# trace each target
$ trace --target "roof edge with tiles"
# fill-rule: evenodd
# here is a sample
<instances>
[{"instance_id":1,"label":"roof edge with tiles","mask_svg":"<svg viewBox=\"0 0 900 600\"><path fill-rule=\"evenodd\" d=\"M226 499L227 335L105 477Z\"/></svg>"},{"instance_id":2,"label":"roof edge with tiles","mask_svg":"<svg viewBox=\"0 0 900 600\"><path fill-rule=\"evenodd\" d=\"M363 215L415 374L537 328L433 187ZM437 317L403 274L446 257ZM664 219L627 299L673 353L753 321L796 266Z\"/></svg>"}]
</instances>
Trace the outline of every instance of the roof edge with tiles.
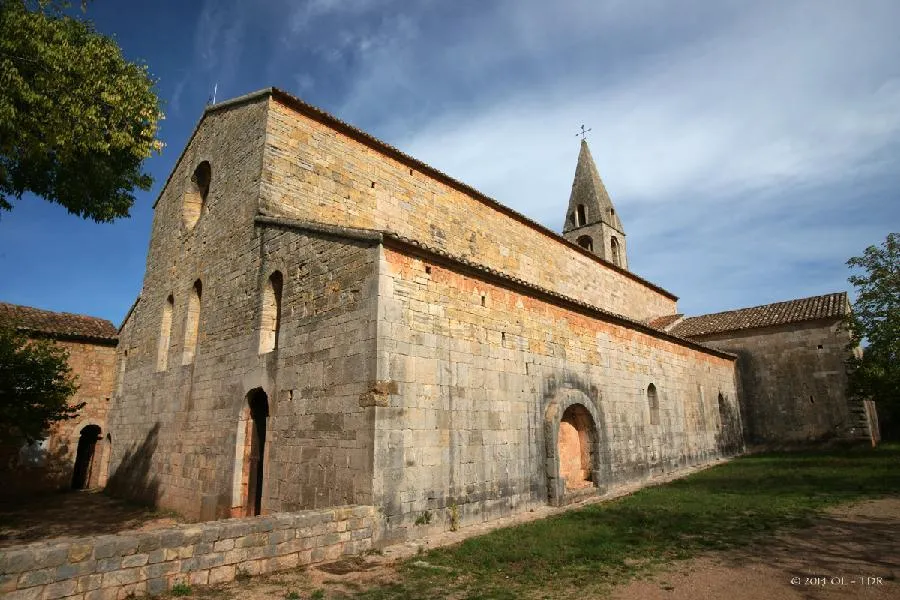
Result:
<instances>
[{"instance_id":1,"label":"roof edge with tiles","mask_svg":"<svg viewBox=\"0 0 900 600\"><path fill-rule=\"evenodd\" d=\"M108 320L80 314L50 311L27 306L0 302L0 324L5 324L23 333L63 340L95 342L110 345L116 345L118 340L117 328Z\"/></svg>"},{"instance_id":2,"label":"roof edge with tiles","mask_svg":"<svg viewBox=\"0 0 900 600\"><path fill-rule=\"evenodd\" d=\"M791 300L686 318L671 328L672 333L682 337L695 338L711 335L786 325L828 319L842 319L850 312L850 305L846 291L826 294Z\"/></svg>"}]
</instances>

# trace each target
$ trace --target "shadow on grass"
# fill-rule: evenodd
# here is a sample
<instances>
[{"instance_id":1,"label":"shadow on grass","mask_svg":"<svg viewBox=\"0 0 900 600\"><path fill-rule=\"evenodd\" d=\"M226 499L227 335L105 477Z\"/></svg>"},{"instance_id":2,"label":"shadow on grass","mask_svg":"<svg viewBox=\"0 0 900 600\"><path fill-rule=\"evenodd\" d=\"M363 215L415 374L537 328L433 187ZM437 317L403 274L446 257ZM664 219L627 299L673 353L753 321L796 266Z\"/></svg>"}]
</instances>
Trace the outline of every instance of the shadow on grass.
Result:
<instances>
[{"instance_id":1,"label":"shadow on grass","mask_svg":"<svg viewBox=\"0 0 900 600\"><path fill-rule=\"evenodd\" d=\"M576 510L524 525L498 530L451 547L434 550L401 566L402 583L370 591L356 597L374 600L384 598L486 598L557 597L575 590L597 590L671 560L687 558L705 551L739 547L771 535L774 531L829 520L819 511L835 504L866 498L900 494L900 445L876 449L847 449L796 454L771 454L745 457L662 486L646 488L624 498ZM872 522L870 531L863 523L863 535L876 555L886 549L879 546L879 523ZM833 557L838 559L843 551L839 533L835 535ZM802 549L787 547L782 550L785 561ZM826 560L831 549L822 554Z\"/></svg>"},{"instance_id":2,"label":"shadow on grass","mask_svg":"<svg viewBox=\"0 0 900 600\"><path fill-rule=\"evenodd\" d=\"M728 554L730 566L742 566L752 563L767 565L778 564L784 569L798 576L820 575L854 577L880 577L886 581L894 579L894 573L900 571L900 556L897 551L900 540L900 523L894 518L887 518L874 515L860 515L849 517L830 515L816 516L814 529L808 528L791 531L791 536L782 536L765 540L765 546L762 550L756 545L740 549Z\"/></svg>"}]
</instances>

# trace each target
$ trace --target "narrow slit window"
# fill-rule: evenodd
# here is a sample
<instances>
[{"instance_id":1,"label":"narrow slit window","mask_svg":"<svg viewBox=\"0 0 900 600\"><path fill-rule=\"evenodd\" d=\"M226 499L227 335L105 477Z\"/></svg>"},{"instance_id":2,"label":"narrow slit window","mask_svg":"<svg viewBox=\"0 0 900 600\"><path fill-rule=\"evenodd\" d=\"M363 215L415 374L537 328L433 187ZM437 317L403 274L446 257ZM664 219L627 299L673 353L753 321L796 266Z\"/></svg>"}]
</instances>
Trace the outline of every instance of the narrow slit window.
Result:
<instances>
[{"instance_id":1,"label":"narrow slit window","mask_svg":"<svg viewBox=\"0 0 900 600\"><path fill-rule=\"evenodd\" d=\"M578 204L576 211L576 226L582 226L586 224L586 207L582 204Z\"/></svg>"},{"instance_id":2,"label":"narrow slit window","mask_svg":"<svg viewBox=\"0 0 900 600\"><path fill-rule=\"evenodd\" d=\"M659 425L660 421L659 401L657 391L655 386L652 382L647 389L647 395L650 414L650 425Z\"/></svg>"},{"instance_id":3,"label":"narrow slit window","mask_svg":"<svg viewBox=\"0 0 900 600\"><path fill-rule=\"evenodd\" d=\"M189 297L185 326L185 334L182 364L187 365L193 363L196 352L198 338L200 318L200 310L202 291L202 284L200 280L196 280L194 284Z\"/></svg>"},{"instance_id":4,"label":"narrow slit window","mask_svg":"<svg viewBox=\"0 0 900 600\"><path fill-rule=\"evenodd\" d=\"M281 321L283 277L281 271L275 271L269 277L263 292L262 302L259 353L264 354L272 351L278 348Z\"/></svg>"},{"instance_id":5,"label":"narrow slit window","mask_svg":"<svg viewBox=\"0 0 900 600\"><path fill-rule=\"evenodd\" d=\"M171 334L172 323L172 319L174 308L174 297L170 294L166 300L162 312L157 353L157 371L165 371L167 367L168 354Z\"/></svg>"}]
</instances>

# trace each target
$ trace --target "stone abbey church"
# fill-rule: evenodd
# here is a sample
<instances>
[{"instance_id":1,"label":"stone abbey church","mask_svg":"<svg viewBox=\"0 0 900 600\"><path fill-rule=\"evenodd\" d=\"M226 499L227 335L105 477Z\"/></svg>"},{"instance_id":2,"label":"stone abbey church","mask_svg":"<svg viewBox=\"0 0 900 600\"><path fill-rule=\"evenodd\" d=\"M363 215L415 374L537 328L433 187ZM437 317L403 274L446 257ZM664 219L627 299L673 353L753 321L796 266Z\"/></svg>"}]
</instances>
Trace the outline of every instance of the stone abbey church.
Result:
<instances>
[{"instance_id":1,"label":"stone abbey church","mask_svg":"<svg viewBox=\"0 0 900 600\"><path fill-rule=\"evenodd\" d=\"M843 365L847 336L839 325L849 306L843 293L687 319L677 313L676 296L629 271L625 229L598 174L586 143L582 142L562 236L419 161L282 91L270 89L208 107L157 200L142 292L118 332L115 363L103 412L96 412L89 465L113 493L155 503L199 520L356 504L377 507L382 540L402 539L520 512L544 503L561 504L744 451L746 445L868 435L874 421L873 407L847 401ZM85 465L76 429L69 427L68 457Z\"/></svg>"}]
</instances>

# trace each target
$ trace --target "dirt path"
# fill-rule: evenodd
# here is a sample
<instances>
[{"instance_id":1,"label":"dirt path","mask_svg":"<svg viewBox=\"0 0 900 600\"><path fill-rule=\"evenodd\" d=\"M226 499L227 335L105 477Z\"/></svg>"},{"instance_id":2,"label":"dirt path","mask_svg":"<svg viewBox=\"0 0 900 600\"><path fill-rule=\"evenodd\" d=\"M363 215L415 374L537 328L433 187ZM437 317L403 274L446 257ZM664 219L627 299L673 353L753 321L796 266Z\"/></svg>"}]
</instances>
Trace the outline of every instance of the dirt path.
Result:
<instances>
[{"instance_id":1,"label":"dirt path","mask_svg":"<svg viewBox=\"0 0 900 600\"><path fill-rule=\"evenodd\" d=\"M753 546L673 564L671 568L640 581L636 581L614 588L609 597L615 600L756 600L860 598L893 600L900 597L900 498L889 498L842 507L829 513L807 530L783 534L767 544ZM408 555L408 547L393 547L383 556L359 557L288 572L238 581L223 587L194 590L194 597L221 600L243 600L329 598L336 594L358 591L399 580L394 566L399 559ZM576 594L580 600L591 600L587 595ZM441 590L434 590L435 598L441 598Z\"/></svg>"},{"instance_id":2,"label":"dirt path","mask_svg":"<svg viewBox=\"0 0 900 600\"><path fill-rule=\"evenodd\" d=\"M900 595L900 497L859 503L832 511L807 530L780 535L769 544L753 546L709 557L704 557L680 563L646 581L637 581L617 588L611 597L616 600L690 600L701 599L756 600L860 598L897 599Z\"/></svg>"}]
</instances>

